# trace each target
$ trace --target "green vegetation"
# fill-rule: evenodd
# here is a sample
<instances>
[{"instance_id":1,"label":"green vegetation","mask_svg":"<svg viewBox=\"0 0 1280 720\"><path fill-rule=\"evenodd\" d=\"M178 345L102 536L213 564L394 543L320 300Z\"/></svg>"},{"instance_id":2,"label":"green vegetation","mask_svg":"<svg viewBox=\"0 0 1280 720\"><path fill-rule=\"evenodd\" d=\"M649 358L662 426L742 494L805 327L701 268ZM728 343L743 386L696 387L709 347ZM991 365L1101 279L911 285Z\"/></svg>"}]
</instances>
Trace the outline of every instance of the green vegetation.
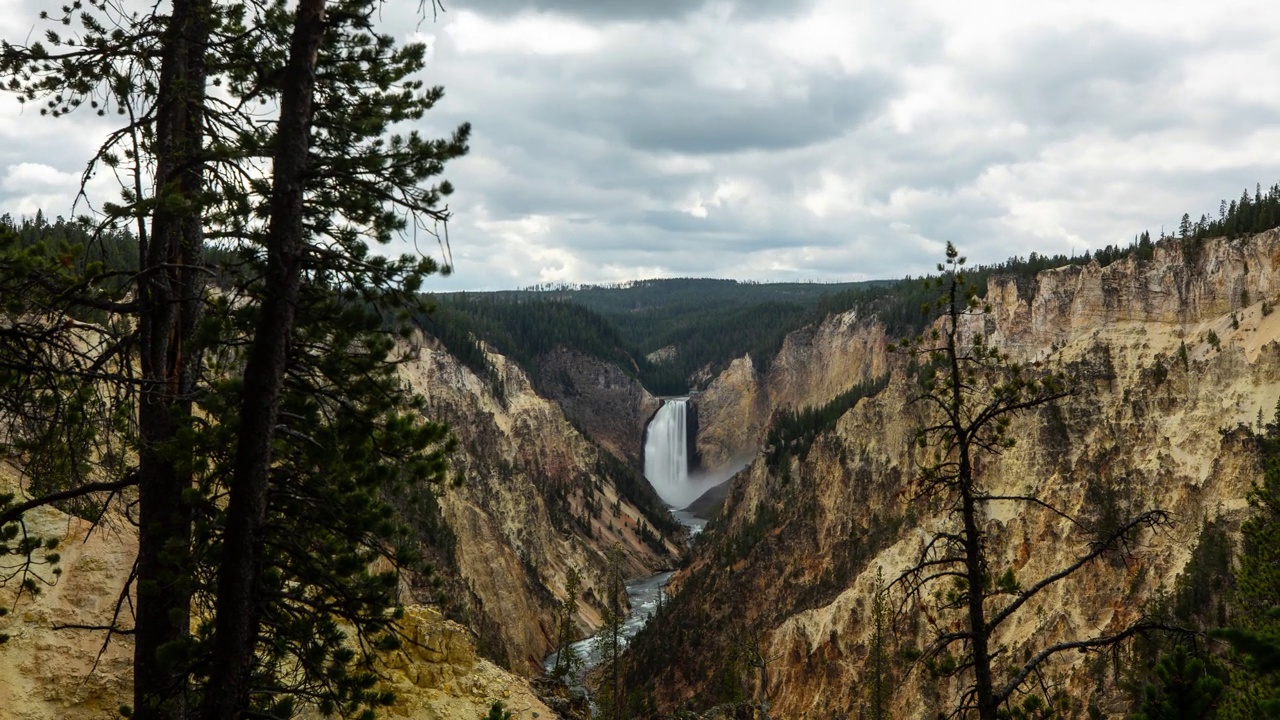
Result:
<instances>
[{"instance_id":1,"label":"green vegetation","mask_svg":"<svg viewBox=\"0 0 1280 720\"><path fill-rule=\"evenodd\" d=\"M873 396L883 390L888 382L888 375L875 380L855 385L818 408L805 408L798 410L786 408L778 411L770 424L765 443L766 462L771 470L778 471L790 457L804 458L815 439L835 426L836 422L862 399Z\"/></svg>"},{"instance_id":2,"label":"green vegetation","mask_svg":"<svg viewBox=\"0 0 1280 720\"><path fill-rule=\"evenodd\" d=\"M1280 642L1280 584L1280 406L1276 415L1258 440L1264 463L1264 474L1249 496L1253 515L1241 525L1241 546L1235 574L1235 592L1232 598L1230 624L1219 633L1247 657L1248 661L1234 666L1219 718L1233 720L1280 717L1280 675L1277 671L1275 649Z\"/></svg>"},{"instance_id":3,"label":"green vegetation","mask_svg":"<svg viewBox=\"0 0 1280 720\"><path fill-rule=\"evenodd\" d=\"M1183 645L1178 645L1172 654L1162 657L1152 670L1157 682L1148 686L1140 710L1131 716L1132 720L1201 720L1212 717L1224 687L1222 681L1208 672L1205 660L1191 655Z\"/></svg>"},{"instance_id":4,"label":"green vegetation","mask_svg":"<svg viewBox=\"0 0 1280 720\"><path fill-rule=\"evenodd\" d=\"M1177 235L1186 258L1191 263L1198 259L1206 239L1217 237L1237 238L1254 233L1261 232L1280 226L1280 182L1264 191L1259 183L1252 194L1245 188L1238 200L1228 201L1224 199L1220 202L1217 219L1212 218L1207 214L1202 214L1198 220L1193 220L1189 213L1182 216Z\"/></svg>"},{"instance_id":5,"label":"green vegetation","mask_svg":"<svg viewBox=\"0 0 1280 720\"><path fill-rule=\"evenodd\" d=\"M4 42L0 70L6 90L55 118L81 109L122 118L90 160L84 177L115 175L122 185L90 220L1 222L0 454L40 473L41 481L0 500L0 541L10 558L0 582L31 591L42 564L57 565L56 547L22 536L24 512L57 503L97 520L118 505L140 529L137 562L108 631L133 633L133 703L123 712L137 719L292 717L306 701L323 713L366 718L391 702L368 658L397 645L401 574L421 565L421 544L399 509L436 507L425 495L445 479L445 457L453 445L446 426L425 419L425 405L399 382L395 353L424 278L441 269L428 258L370 252L411 225L446 221L444 165L467 151L468 126L440 140L391 131L425 115L443 93L414 79L424 67L427 48L379 33L372 0L280 4L174 0L169 8L127 12L105 2L73 3L41 16L48 29L27 47Z\"/></svg>"},{"instance_id":6,"label":"green vegetation","mask_svg":"<svg viewBox=\"0 0 1280 720\"><path fill-rule=\"evenodd\" d=\"M1190 558L1171 593L1163 593L1151 601L1146 612L1180 631L1148 635L1136 641L1124 668L1122 686L1130 695L1134 720L1161 718L1201 718L1205 720L1263 720L1280 716L1280 411L1261 436L1254 436L1264 464L1264 476L1249 495L1253 513L1241 526L1241 544L1233 565L1233 540L1221 524L1206 523Z\"/></svg>"},{"instance_id":7,"label":"green vegetation","mask_svg":"<svg viewBox=\"0 0 1280 720\"><path fill-rule=\"evenodd\" d=\"M580 671L584 662L571 645L576 639L576 618L578 610L578 597L581 592L581 579L576 569L569 568L565 589L566 597L560 604L557 614L556 659L550 675L563 682Z\"/></svg>"},{"instance_id":8,"label":"green vegetation","mask_svg":"<svg viewBox=\"0 0 1280 720\"><path fill-rule=\"evenodd\" d=\"M540 355L563 346L616 364L656 395L687 393L692 376L706 370L717 374L733 360L748 355L758 371L768 370L788 334L835 313L856 310L863 318L875 317L886 324L890 336L902 337L920 331L930 316L920 308L929 298L915 279L826 284L765 284L706 279L647 280L612 286L546 286L518 291L433 295L434 315L419 319L425 327L481 377L493 376L472 336L485 341L535 375ZM1090 262L1092 257L1042 256L1033 253L1028 259L1016 258L976 271L975 279L984 286L988 275L1012 275L1025 286L1040 270ZM1105 248L1094 255L1100 262L1109 263L1138 249ZM650 363L645 356L669 348L675 350L671 359Z\"/></svg>"},{"instance_id":9,"label":"green vegetation","mask_svg":"<svg viewBox=\"0 0 1280 720\"><path fill-rule=\"evenodd\" d=\"M583 305L546 299L500 300L490 295L435 295L433 312L419 314L419 322L456 357L481 377L496 381L493 371L476 341L482 340L523 367L537 381L541 357L558 348L567 348L615 364L656 394L677 394L687 391L687 382L671 368L651 363L624 341L615 325Z\"/></svg>"},{"instance_id":10,"label":"green vegetation","mask_svg":"<svg viewBox=\"0 0 1280 720\"><path fill-rule=\"evenodd\" d=\"M501 701L495 701L490 708L489 712L478 720L512 720L514 714L506 709Z\"/></svg>"},{"instance_id":11,"label":"green vegetation","mask_svg":"<svg viewBox=\"0 0 1280 720\"><path fill-rule=\"evenodd\" d=\"M622 566L623 560L621 547L615 545L608 549L605 584L600 598L604 608L603 623L595 639L595 652L600 659L593 697L598 708L597 717L603 720L622 720L628 716L626 689L627 658L624 654L625 642L622 636L627 609L627 598Z\"/></svg>"},{"instance_id":12,"label":"green vegetation","mask_svg":"<svg viewBox=\"0 0 1280 720\"><path fill-rule=\"evenodd\" d=\"M887 593L882 568L877 568L870 618L871 634L868 650L867 671L863 679L866 689L866 711L864 715L870 720L889 720L891 716L891 704L893 693L893 679L890 662L891 651L890 646L890 600Z\"/></svg>"}]
</instances>

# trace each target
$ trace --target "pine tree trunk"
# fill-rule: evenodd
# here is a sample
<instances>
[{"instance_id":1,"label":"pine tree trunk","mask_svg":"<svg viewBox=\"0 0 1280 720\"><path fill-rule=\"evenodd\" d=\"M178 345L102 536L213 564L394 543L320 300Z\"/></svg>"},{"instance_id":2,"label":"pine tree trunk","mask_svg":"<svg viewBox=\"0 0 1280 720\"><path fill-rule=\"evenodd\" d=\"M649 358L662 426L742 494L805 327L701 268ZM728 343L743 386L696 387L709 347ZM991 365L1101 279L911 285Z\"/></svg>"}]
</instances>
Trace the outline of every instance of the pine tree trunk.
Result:
<instances>
[{"instance_id":1,"label":"pine tree trunk","mask_svg":"<svg viewBox=\"0 0 1280 720\"><path fill-rule=\"evenodd\" d=\"M985 575L984 551L974 490L969 438L962 423L962 411L965 406L963 373L960 365L958 344L961 300L958 294L957 283L950 284L948 309L950 324L947 339L951 378L950 384L952 420L958 458L957 480L961 497L964 534L965 573L968 584L968 616L972 657L975 679L975 698L980 720L997 720L997 710L992 679L984 601L986 580Z\"/></svg>"},{"instance_id":2,"label":"pine tree trunk","mask_svg":"<svg viewBox=\"0 0 1280 720\"><path fill-rule=\"evenodd\" d=\"M256 595L261 550L259 540L266 516L272 444L296 312L305 247L303 218L304 184L309 146L316 59L323 33L325 0L301 0L297 11L284 83L274 158L265 294L256 332L246 364L240 418L227 513L227 527L218 579L213 667L201 714L208 720L223 720L242 717L249 708L251 678L260 619Z\"/></svg>"},{"instance_id":3,"label":"pine tree trunk","mask_svg":"<svg viewBox=\"0 0 1280 720\"><path fill-rule=\"evenodd\" d=\"M997 720L997 706L994 695L984 603L984 596L986 579L982 559L981 534L978 526L977 509L971 486L968 480L970 469L968 454L966 448L962 453L960 463L964 522L965 530L964 541L966 560L966 576L968 583L968 614L975 679L975 693L980 720Z\"/></svg>"},{"instance_id":4,"label":"pine tree trunk","mask_svg":"<svg viewBox=\"0 0 1280 720\"><path fill-rule=\"evenodd\" d=\"M201 308L203 235L198 196L203 187L202 151L209 7L207 0L175 0L164 43L155 125L156 195L165 199L157 204L148 247L141 248L138 294L144 308L139 318L140 368L143 381L139 409L139 539L134 676L134 717L143 720L179 718L186 714L186 669L173 652L189 638L191 512L182 495L193 485L189 459L175 441L192 413L192 389L201 359L191 343Z\"/></svg>"}]
</instances>

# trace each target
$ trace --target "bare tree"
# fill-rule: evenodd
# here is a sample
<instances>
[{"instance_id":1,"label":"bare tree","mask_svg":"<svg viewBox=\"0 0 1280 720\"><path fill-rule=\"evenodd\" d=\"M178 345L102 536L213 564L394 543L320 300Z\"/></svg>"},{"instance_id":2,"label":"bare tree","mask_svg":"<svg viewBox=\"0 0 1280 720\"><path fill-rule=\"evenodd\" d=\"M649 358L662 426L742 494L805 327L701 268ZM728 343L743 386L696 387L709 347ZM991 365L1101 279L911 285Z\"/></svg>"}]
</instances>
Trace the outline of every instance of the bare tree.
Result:
<instances>
[{"instance_id":1,"label":"bare tree","mask_svg":"<svg viewBox=\"0 0 1280 720\"><path fill-rule=\"evenodd\" d=\"M1063 374L1017 363L986 341L980 318L991 310L977 296L977 289L966 281L963 259L948 242L945 263L938 266L940 321L925 335L904 343L900 349L917 362L921 392L912 402L923 406L926 419L914 438L923 455L916 501L935 504L945 512L946 526L929 537L913 566L892 583L902 591L902 607L937 597L936 611L961 613L964 621L940 630L922 653L921 661L945 677L968 676L968 683L950 716L995 720L1030 679L1038 678L1045 661L1065 651L1087 652L1113 646L1136 634L1159 627L1145 619L1108 634L1053 644L1008 667L997 682L992 661L1003 649L993 646L993 635L1033 598L1109 553L1124 549L1141 530L1167 523L1168 515L1159 509L1142 512L1092 535L1082 553L1056 571L1025 586L1009 567L1000 572L992 566L984 517L991 503L1019 503L1033 511L1050 512L1085 530L1085 522L1036 495L1005 495L989 493L974 468L979 455L998 455L1015 444L1009 428L1016 414L1055 402L1073 393ZM941 592L931 593L935 585L946 583Z\"/></svg>"}]
</instances>

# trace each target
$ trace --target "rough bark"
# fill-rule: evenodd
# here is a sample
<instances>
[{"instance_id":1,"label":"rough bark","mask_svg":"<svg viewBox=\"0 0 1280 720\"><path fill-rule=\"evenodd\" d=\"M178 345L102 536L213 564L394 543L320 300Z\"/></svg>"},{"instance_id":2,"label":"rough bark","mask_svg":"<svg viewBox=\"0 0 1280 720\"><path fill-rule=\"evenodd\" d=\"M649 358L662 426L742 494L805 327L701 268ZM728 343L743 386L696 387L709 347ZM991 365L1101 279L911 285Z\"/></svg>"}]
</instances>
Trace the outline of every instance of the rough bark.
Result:
<instances>
[{"instance_id":1,"label":"rough bark","mask_svg":"<svg viewBox=\"0 0 1280 720\"><path fill-rule=\"evenodd\" d=\"M140 368L143 380L138 416L140 439L138 479L140 528L136 611L134 717L143 720L180 717L186 712L186 668L172 651L188 640L190 620L190 567L191 512L182 495L192 484L190 462L174 441L192 410L192 390L200 358L192 343L203 290L201 271L203 239L199 195L203 187L202 149L209 6L208 0L175 0L165 39L156 111L155 142L157 207L143 255L137 290L143 308L139 318Z\"/></svg>"},{"instance_id":2,"label":"rough bark","mask_svg":"<svg viewBox=\"0 0 1280 720\"><path fill-rule=\"evenodd\" d=\"M213 720L242 717L249 709L251 678L260 619L256 588L260 564L260 534L266 517L272 445L298 300L305 245L303 218L304 186L309 147L316 60L324 28L325 0L301 0L298 7L283 84L275 151L267 244L268 250L263 306L246 364L237 441L227 509L227 524L217 590L213 668L203 703L202 717Z\"/></svg>"}]
</instances>

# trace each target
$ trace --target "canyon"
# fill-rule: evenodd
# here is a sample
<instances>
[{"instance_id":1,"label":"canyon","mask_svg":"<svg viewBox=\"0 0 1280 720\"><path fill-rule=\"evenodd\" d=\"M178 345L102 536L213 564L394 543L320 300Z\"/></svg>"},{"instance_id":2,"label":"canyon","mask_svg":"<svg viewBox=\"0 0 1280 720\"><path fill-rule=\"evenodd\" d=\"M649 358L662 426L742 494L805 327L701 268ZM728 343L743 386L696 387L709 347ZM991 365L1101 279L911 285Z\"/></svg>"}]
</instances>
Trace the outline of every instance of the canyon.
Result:
<instances>
[{"instance_id":1,"label":"canyon","mask_svg":"<svg viewBox=\"0 0 1280 720\"><path fill-rule=\"evenodd\" d=\"M584 577L576 628L581 637L600 626L606 547L620 544L629 578L673 570L669 604L635 640L633 686L658 712L707 711L728 701L726 686L745 697L768 697L772 718L855 717L866 701L863 690L876 585L905 571L942 521L936 509L911 501L920 458L912 439L925 418L908 360L889 348L894 339L873 313L847 310L790 333L770 361L741 356L707 378L689 397L691 454L707 473L737 469L717 517L692 545L641 475L647 427L663 403L622 367L561 347L531 371L486 347L496 379L480 377L426 334L405 342L402 378L426 398L429 416L450 423L460 444L450 463L457 482L436 492L442 540L433 557L436 575L411 579L403 589L411 630L428 650L385 659L388 679L401 698L392 716L477 718L500 699L523 718L556 716L529 684L554 646L556 615L571 567ZM1234 532L1249 512L1246 496L1262 470L1253 437L1280 399L1280 315L1268 309L1280 296L1280 231L1209 241L1192 257L1174 240L1158 243L1152 258L1067 266L1028 278L991 276L985 291L991 311L974 326L1017 360L1066 373L1073 394L1018 417L1011 429L1016 445L980 463L981 480L992 491L1034 495L1085 518L1158 506L1173 522L1142 536L1131 559L1102 561L1041 595L1002 630L998 640L1012 658L1052 642L1097 634L1130 623L1159 589L1173 587L1206 523ZM63 537L63 576L37 598L0 598L16 610L0 620L11 641L0 646L0 706L25 719L100 717L122 703L129 686L129 638L115 636L102 652L104 633L53 627L107 623L130 571L137 533L124 517L108 517L100 528L50 509L30 521ZM985 518L994 557L1028 581L1070 563L1090 542L1085 531L1045 509L993 506ZM767 433L780 411L822 406L853 386L885 377L885 389L860 400L804 449L765 448ZM1119 700L1085 655L1071 654L1049 667L1073 699L1072 713L1120 713ZM959 686L933 680L903 664L891 716L931 718L953 702ZM900 651L922 644L929 627L918 616L895 627L892 643ZM744 658L748 650L769 659L766 678ZM19 482L14 468L3 465L7 485Z\"/></svg>"},{"instance_id":2,"label":"canyon","mask_svg":"<svg viewBox=\"0 0 1280 720\"><path fill-rule=\"evenodd\" d=\"M1006 656L997 671L1041 646L1118 631L1141 615L1143 603L1174 584L1206 524L1234 531L1249 511L1246 496L1262 471L1253 435L1273 413L1280 391L1280 316L1268 311L1280 292L1280 233L1272 231L1243 239L1207 241L1192 263L1176 241L1161 242L1150 261L1131 257L1103 267L1095 263L1042 272L1031 282L992 276L985 293L991 311L974 324L1013 359L1064 372L1073 391L1067 398L1018 416L1011 429L1015 447L980 460L979 478L992 494L1034 496L1087 521L1155 507L1170 513L1171 523L1144 534L1128 559L1098 562L1037 596L994 638ZM771 467L764 452L736 477L723 509L685 569L673 579L673 610L637 640L644 658L662 669L645 671L644 690L665 710L715 705L726 675L736 676L746 697L768 696L774 718L843 717L864 708L872 603L878 577L891 582L914 563L926 540L945 525L936 508L912 501L922 459L913 435L926 419L905 357L888 351L885 335L873 320L844 314L790 337L771 369L761 374L740 360L710 385L698 408L706 426L704 457L726 457L726 449L759 443L771 413L781 405L819 405L837 390L881 372L890 376L886 389L859 402L804 452ZM993 502L984 517L993 561L1027 584L1069 565L1090 546L1089 532L1046 508ZM1046 672L1062 681L1073 715L1123 716L1115 694L1085 655L1058 656ZM930 718L955 702L959 687L902 662L892 717ZM891 634L895 649L922 647L936 618L914 605ZM771 657L764 689L758 675L741 656ZM745 419L732 431L712 431L727 414Z\"/></svg>"}]
</instances>

